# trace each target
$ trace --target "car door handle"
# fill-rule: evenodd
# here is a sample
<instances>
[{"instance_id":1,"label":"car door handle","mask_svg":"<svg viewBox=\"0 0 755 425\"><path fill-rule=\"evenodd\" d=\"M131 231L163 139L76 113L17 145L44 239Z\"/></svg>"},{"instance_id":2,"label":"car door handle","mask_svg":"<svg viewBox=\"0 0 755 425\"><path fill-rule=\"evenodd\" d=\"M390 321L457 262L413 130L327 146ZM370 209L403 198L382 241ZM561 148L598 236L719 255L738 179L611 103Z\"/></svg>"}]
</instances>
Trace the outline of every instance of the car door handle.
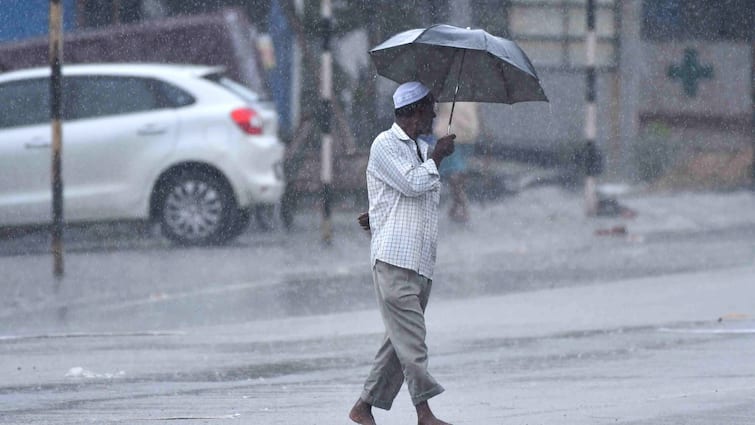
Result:
<instances>
[{"instance_id":1,"label":"car door handle","mask_svg":"<svg viewBox=\"0 0 755 425\"><path fill-rule=\"evenodd\" d=\"M167 127L151 124L142 127L137 130L137 134L145 136L154 135L158 135L163 134L167 132Z\"/></svg>"},{"instance_id":2,"label":"car door handle","mask_svg":"<svg viewBox=\"0 0 755 425\"><path fill-rule=\"evenodd\" d=\"M28 142L23 145L27 149L49 149L52 145L48 142Z\"/></svg>"}]
</instances>

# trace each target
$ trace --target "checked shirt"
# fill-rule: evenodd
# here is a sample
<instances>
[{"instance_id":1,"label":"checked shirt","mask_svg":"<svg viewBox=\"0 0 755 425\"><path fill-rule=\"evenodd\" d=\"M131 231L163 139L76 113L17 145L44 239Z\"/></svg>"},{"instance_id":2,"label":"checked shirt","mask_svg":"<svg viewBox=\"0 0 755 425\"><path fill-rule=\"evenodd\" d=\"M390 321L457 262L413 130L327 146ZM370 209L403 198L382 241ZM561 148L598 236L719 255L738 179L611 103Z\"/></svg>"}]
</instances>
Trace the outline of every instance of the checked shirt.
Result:
<instances>
[{"instance_id":1,"label":"checked shirt","mask_svg":"<svg viewBox=\"0 0 755 425\"><path fill-rule=\"evenodd\" d=\"M415 143L395 122L390 129L379 134L373 142L367 167L366 176L369 200L369 213L372 236L371 245L371 260L373 268L377 260L399 267L412 270L427 278L432 279L436 255L438 231L438 211L441 184L437 167L433 159L427 159L428 145L422 141ZM417 157L421 153L422 159Z\"/></svg>"}]
</instances>

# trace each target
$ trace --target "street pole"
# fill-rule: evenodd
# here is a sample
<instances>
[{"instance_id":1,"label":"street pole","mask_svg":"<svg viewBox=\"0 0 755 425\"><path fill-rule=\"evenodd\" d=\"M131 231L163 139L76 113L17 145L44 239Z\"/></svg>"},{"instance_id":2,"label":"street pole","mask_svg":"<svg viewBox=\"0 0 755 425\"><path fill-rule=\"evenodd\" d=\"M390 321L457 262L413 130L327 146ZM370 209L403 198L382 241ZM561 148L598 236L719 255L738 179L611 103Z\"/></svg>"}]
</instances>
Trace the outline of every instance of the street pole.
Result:
<instances>
[{"instance_id":1,"label":"street pole","mask_svg":"<svg viewBox=\"0 0 755 425\"><path fill-rule=\"evenodd\" d=\"M112 9L113 17L113 23L117 25L120 24L120 0L114 0L113 3Z\"/></svg>"},{"instance_id":2,"label":"street pole","mask_svg":"<svg viewBox=\"0 0 755 425\"><path fill-rule=\"evenodd\" d=\"M586 141L582 157L586 175L585 180L585 211L588 216L593 216L597 214L598 204L596 181L599 165L594 163L598 158L598 152L595 144L597 129L597 117L596 94L596 69L595 71L597 37L595 29L595 0L587 0L586 13L586 39L585 43L586 55L586 114L584 124L584 134Z\"/></svg>"},{"instance_id":3,"label":"street pole","mask_svg":"<svg viewBox=\"0 0 755 425\"><path fill-rule=\"evenodd\" d=\"M51 229L52 242L51 246L53 257L53 273L56 279L61 279L64 273L62 232L63 222L63 202L62 197L63 187L61 167L62 129L61 117L62 95L62 75L61 70L63 42L62 37L62 9L60 0L50 0L49 45L49 57L51 68L50 90L51 98L52 152L52 167L51 171L52 183L52 213L53 217Z\"/></svg>"},{"instance_id":4,"label":"street pole","mask_svg":"<svg viewBox=\"0 0 755 425\"><path fill-rule=\"evenodd\" d=\"M331 0L321 0L321 10L323 45L321 60L320 80L320 92L322 105L320 109L321 137L321 160L322 220L322 242L329 246L332 242L331 203L332 194L333 156L332 148L333 140L331 132L333 88L332 83L332 62L331 43L332 21L332 7Z\"/></svg>"},{"instance_id":5,"label":"street pole","mask_svg":"<svg viewBox=\"0 0 755 425\"><path fill-rule=\"evenodd\" d=\"M750 132L752 148L751 170L751 182L750 186L753 191L755 191L755 26L753 26L750 31L751 55L751 115Z\"/></svg>"}]
</instances>

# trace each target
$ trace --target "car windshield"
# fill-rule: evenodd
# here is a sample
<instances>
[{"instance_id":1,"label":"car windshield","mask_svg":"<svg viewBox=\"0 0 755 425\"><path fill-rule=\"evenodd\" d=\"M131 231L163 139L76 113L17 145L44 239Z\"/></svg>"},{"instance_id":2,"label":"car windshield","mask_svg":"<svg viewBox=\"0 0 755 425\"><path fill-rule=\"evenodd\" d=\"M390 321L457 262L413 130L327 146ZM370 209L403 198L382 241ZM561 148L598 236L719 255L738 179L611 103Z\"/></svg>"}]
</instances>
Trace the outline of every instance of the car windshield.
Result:
<instances>
[{"instance_id":1,"label":"car windshield","mask_svg":"<svg viewBox=\"0 0 755 425\"><path fill-rule=\"evenodd\" d=\"M211 74L204 77L206 79L214 82L224 87L240 97L247 102L252 103L258 102L264 99L259 94L247 87L221 74Z\"/></svg>"}]
</instances>

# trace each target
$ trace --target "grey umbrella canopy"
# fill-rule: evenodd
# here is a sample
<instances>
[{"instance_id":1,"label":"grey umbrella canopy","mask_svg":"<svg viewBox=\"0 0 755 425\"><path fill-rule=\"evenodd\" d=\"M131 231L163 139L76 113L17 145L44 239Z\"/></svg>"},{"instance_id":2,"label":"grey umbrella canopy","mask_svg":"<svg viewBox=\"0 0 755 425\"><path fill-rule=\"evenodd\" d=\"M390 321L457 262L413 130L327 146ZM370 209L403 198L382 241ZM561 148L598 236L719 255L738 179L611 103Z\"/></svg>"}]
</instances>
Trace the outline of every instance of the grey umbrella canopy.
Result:
<instances>
[{"instance_id":1,"label":"grey umbrella canopy","mask_svg":"<svg viewBox=\"0 0 755 425\"><path fill-rule=\"evenodd\" d=\"M510 104L527 101L548 101L535 70L527 56L515 42L501 37L494 36L481 29L468 29L441 24L422 29L413 29L395 35L374 48L369 52L378 74L400 83L411 81L419 81L429 87L439 102L464 101L502 103Z\"/></svg>"}]
</instances>

